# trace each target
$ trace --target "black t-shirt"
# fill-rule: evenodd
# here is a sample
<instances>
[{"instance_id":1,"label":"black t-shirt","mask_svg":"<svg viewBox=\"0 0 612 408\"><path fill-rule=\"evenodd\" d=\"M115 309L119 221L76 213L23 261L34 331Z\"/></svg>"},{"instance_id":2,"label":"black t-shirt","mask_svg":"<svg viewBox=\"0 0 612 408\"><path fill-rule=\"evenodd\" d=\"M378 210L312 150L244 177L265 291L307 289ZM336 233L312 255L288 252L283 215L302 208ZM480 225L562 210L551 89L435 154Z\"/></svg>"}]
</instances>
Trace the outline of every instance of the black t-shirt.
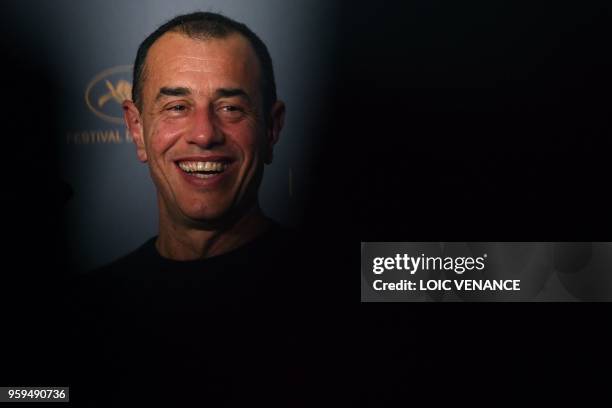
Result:
<instances>
[{"instance_id":1,"label":"black t-shirt","mask_svg":"<svg viewBox=\"0 0 612 408\"><path fill-rule=\"evenodd\" d=\"M86 276L78 290L79 317L77 339L80 344L77 365L80 374L73 391L73 400L104 404L120 401L169 401L175 406L182 403L216 406L243 406L261 402L270 406L286 406L305 397L309 373L313 372L312 335L317 316L308 307L310 285L305 247L294 233L276 225L260 237L229 253L197 261L175 261L163 258L157 251L154 238L129 255Z\"/></svg>"}]
</instances>

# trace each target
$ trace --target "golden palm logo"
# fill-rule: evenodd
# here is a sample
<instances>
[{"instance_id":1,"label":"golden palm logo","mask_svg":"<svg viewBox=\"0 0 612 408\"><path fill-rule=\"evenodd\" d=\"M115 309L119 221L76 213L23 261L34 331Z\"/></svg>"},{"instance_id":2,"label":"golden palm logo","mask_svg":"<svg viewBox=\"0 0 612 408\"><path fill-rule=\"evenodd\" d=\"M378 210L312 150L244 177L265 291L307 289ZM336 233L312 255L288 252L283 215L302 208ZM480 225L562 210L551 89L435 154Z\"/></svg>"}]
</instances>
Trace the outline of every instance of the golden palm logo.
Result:
<instances>
[{"instance_id":1,"label":"golden palm logo","mask_svg":"<svg viewBox=\"0 0 612 408\"><path fill-rule=\"evenodd\" d=\"M98 98L98 107L103 107L109 100L113 100L121 105L125 99L131 99L131 95L132 85L128 81L124 80L119 80L115 88L109 80L106 80L105 83L109 91L108 93L103 95Z\"/></svg>"},{"instance_id":2,"label":"golden palm logo","mask_svg":"<svg viewBox=\"0 0 612 408\"><path fill-rule=\"evenodd\" d=\"M101 118L109 122L117 124L123 124L123 118L121 106L124 100L131 99L132 84L130 82L132 66L127 65L109 68L96 75L88 84L85 91L85 102L92 113Z\"/></svg>"}]
</instances>

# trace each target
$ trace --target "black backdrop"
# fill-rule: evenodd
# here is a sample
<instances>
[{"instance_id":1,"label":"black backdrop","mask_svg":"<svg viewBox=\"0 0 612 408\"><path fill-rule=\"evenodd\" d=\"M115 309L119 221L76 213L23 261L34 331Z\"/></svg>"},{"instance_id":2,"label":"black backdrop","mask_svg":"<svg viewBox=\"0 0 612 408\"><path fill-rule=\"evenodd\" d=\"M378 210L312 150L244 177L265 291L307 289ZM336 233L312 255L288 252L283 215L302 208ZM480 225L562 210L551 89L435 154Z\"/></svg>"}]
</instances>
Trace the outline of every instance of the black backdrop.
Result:
<instances>
[{"instance_id":1,"label":"black backdrop","mask_svg":"<svg viewBox=\"0 0 612 408\"><path fill-rule=\"evenodd\" d=\"M351 3L342 12L334 129L339 155L351 163L336 181L345 181L349 199L341 206L352 210L346 229L364 241L610 241L612 228L610 188L611 162L610 48L612 9L604 2L415 1ZM446 403L495 404L502 402L551 404L574 401L581 404L600 397L605 381L595 373L610 362L609 304L557 305L526 304L448 305L436 304L367 304L361 304L352 339L360 339L349 357L361 383L360 402L372 407ZM337 267L349 271L345 263Z\"/></svg>"},{"instance_id":2,"label":"black backdrop","mask_svg":"<svg viewBox=\"0 0 612 408\"><path fill-rule=\"evenodd\" d=\"M610 8L604 3L523 4L509 1L471 2L413 2L352 5L343 18L341 77L337 101L342 113L337 134L349 148L356 163L349 178L358 182L352 187L354 201L358 203L360 241L400 240L405 241L475 240L528 241L608 241L612 224L609 189L611 140L610 67Z\"/></svg>"},{"instance_id":3,"label":"black backdrop","mask_svg":"<svg viewBox=\"0 0 612 408\"><path fill-rule=\"evenodd\" d=\"M335 289L317 301L338 317L338 330L351 326L334 362L344 355L340 369L349 367L362 387L345 390L376 407L385 401L412 396L406 389L439 390L451 383L430 381L434 378L454 378L452 390L464 386L505 395L510 389L518 396L531 391L545 402L576 393L593 399L600 381L594 370L609 361L608 307L597 305L551 307L523 305L377 305L345 306L357 302L346 284L357 270L357 241L394 240L528 240L583 241L610 240L610 200L607 193L610 170L609 37L611 8L603 3L539 6L500 2L473 3L424 1L407 3L348 3L341 6L334 39L334 82L328 118L322 118L311 197L304 220L312 235L313 255L323 260L312 278L325 277ZM44 135L54 131L57 84L47 78L49 70L25 48L10 26L4 26L3 53L6 57L2 103L5 141L2 168L4 179L4 257L2 293L5 326L2 376L5 384L65 383L70 376L63 363L70 355L70 322L65 312L64 255L71 250L64 243L61 225L62 204L71 192L53 172L58 164L53 146ZM591 381L592 387L583 388L583 381Z\"/></svg>"}]
</instances>

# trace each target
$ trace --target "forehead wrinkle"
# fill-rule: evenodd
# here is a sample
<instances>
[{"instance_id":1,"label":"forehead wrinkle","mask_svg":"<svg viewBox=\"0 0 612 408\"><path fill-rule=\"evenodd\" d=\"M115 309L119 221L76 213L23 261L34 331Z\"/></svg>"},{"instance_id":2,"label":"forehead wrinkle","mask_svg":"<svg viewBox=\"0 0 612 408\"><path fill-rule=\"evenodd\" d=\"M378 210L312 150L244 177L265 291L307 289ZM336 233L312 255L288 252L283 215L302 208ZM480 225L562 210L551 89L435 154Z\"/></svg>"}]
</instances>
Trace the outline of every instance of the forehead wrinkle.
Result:
<instances>
[{"instance_id":1,"label":"forehead wrinkle","mask_svg":"<svg viewBox=\"0 0 612 408\"><path fill-rule=\"evenodd\" d=\"M219 71L222 67L222 65L226 60L222 59L206 58L182 55L180 55L173 58L167 65L177 66L177 72L202 72L206 73Z\"/></svg>"},{"instance_id":2,"label":"forehead wrinkle","mask_svg":"<svg viewBox=\"0 0 612 408\"><path fill-rule=\"evenodd\" d=\"M160 43L153 45L148 56L143 65L143 79L164 83L165 86L186 86L192 88L194 95L205 93L212 94L217 87L232 88L245 88L250 95L260 89L251 89L250 84L236 83L216 83L214 75L219 74L227 74L239 78L247 78L254 74L257 87L260 82L261 68L259 62L248 45L234 43L231 47L222 47L231 52L231 59L223 55L217 56L210 56L197 53L208 52L209 47L212 47L212 52L216 52L220 49L215 45L215 41L228 41L232 37L216 40L202 40L186 39L193 40L169 48L171 54L173 48L176 53L171 56L159 49ZM190 79L185 77L186 83L179 78L173 78L172 73L199 74L205 75L196 81L201 85L195 88L189 85ZM179 35L180 39L185 40L184 35ZM212 78L207 74L213 74Z\"/></svg>"}]
</instances>

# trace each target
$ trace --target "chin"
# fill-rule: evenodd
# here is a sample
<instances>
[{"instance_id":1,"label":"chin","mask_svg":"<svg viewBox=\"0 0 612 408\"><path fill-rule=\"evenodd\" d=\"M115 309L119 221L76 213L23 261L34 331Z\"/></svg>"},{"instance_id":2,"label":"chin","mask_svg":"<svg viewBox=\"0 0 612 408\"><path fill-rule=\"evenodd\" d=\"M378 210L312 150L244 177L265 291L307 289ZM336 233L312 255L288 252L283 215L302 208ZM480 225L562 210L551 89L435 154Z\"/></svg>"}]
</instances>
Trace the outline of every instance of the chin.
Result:
<instances>
[{"instance_id":1,"label":"chin","mask_svg":"<svg viewBox=\"0 0 612 408\"><path fill-rule=\"evenodd\" d=\"M187 218L194 223L199 224L208 224L219 223L225 220L229 219L230 212L228 207L219 207L215 208L207 207L204 209L192 209L194 208L187 209L183 209L183 215Z\"/></svg>"}]
</instances>

